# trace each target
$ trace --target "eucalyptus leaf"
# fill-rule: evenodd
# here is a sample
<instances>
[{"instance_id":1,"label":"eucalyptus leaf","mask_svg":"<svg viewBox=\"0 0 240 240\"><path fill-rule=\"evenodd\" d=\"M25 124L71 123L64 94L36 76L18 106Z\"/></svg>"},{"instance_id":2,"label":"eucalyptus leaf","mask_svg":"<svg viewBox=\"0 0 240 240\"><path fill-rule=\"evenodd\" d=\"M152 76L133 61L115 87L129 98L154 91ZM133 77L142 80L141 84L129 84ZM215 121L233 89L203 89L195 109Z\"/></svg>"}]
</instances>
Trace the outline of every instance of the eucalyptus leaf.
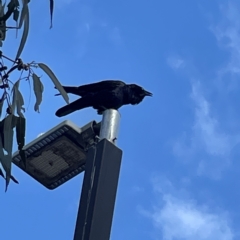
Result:
<instances>
[{"instance_id":1,"label":"eucalyptus leaf","mask_svg":"<svg viewBox=\"0 0 240 240\"><path fill-rule=\"evenodd\" d=\"M29 12L28 5L28 0L22 0L23 7L22 7L20 19L18 27L21 28L25 17L26 13Z\"/></svg>"},{"instance_id":2,"label":"eucalyptus leaf","mask_svg":"<svg viewBox=\"0 0 240 240\"><path fill-rule=\"evenodd\" d=\"M6 22L2 20L0 20L0 33L1 31L0 36L0 40L3 41L5 40L6 36Z\"/></svg>"},{"instance_id":3,"label":"eucalyptus leaf","mask_svg":"<svg viewBox=\"0 0 240 240\"><path fill-rule=\"evenodd\" d=\"M19 6L19 2L16 0L12 0L8 3L7 7L10 9L14 8Z\"/></svg>"},{"instance_id":4,"label":"eucalyptus leaf","mask_svg":"<svg viewBox=\"0 0 240 240\"><path fill-rule=\"evenodd\" d=\"M24 100L22 95L20 91L18 90L20 89L16 89L17 97L16 108L17 106L17 113L20 117L24 117L23 113L20 111L25 111L25 108L23 107L24 103Z\"/></svg>"},{"instance_id":5,"label":"eucalyptus leaf","mask_svg":"<svg viewBox=\"0 0 240 240\"><path fill-rule=\"evenodd\" d=\"M4 146L2 147L6 150L7 154L2 157L1 160L2 165L6 173L6 190L4 191L7 191L7 189L9 182L11 178L11 171L12 155L13 137L13 128L12 123L13 115L11 114L4 119L3 130Z\"/></svg>"},{"instance_id":6,"label":"eucalyptus leaf","mask_svg":"<svg viewBox=\"0 0 240 240\"><path fill-rule=\"evenodd\" d=\"M42 94L44 90L44 87L40 79L37 75L33 73L32 77L33 81L33 85L34 91L36 98L36 102L34 106L34 110L38 112L39 112L39 107L42 101Z\"/></svg>"},{"instance_id":7,"label":"eucalyptus leaf","mask_svg":"<svg viewBox=\"0 0 240 240\"><path fill-rule=\"evenodd\" d=\"M28 36L29 28L29 13L28 6L25 11L26 11L24 18L24 27L22 36L20 44L17 52L15 60L16 58L17 60L20 56L22 52L26 42Z\"/></svg>"},{"instance_id":8,"label":"eucalyptus leaf","mask_svg":"<svg viewBox=\"0 0 240 240\"><path fill-rule=\"evenodd\" d=\"M2 176L5 180L5 177L3 173L1 167L0 170L0 176Z\"/></svg>"},{"instance_id":9,"label":"eucalyptus leaf","mask_svg":"<svg viewBox=\"0 0 240 240\"><path fill-rule=\"evenodd\" d=\"M15 112L17 101L17 97L16 90L15 89L19 87L19 82L21 81L17 80L12 89L13 94L12 105L8 107L12 107L11 108L12 113L16 113Z\"/></svg>"},{"instance_id":10,"label":"eucalyptus leaf","mask_svg":"<svg viewBox=\"0 0 240 240\"><path fill-rule=\"evenodd\" d=\"M7 154L9 155L4 155L3 160L2 158L2 162L1 162L6 174L5 181L6 179L5 191L6 193L11 177L11 173L12 159L12 155L11 155Z\"/></svg>"},{"instance_id":11,"label":"eucalyptus leaf","mask_svg":"<svg viewBox=\"0 0 240 240\"><path fill-rule=\"evenodd\" d=\"M0 40L3 41L1 40L5 40L6 36L6 21L2 20L0 20L0 29L2 33L1 34ZM1 8L0 6L0 18L4 16L4 14L5 2L4 4ZM2 42L1 45L2 47Z\"/></svg>"},{"instance_id":12,"label":"eucalyptus leaf","mask_svg":"<svg viewBox=\"0 0 240 240\"><path fill-rule=\"evenodd\" d=\"M1 18L4 14L4 10L5 4L2 5L2 1L0 4L0 16Z\"/></svg>"},{"instance_id":13,"label":"eucalyptus leaf","mask_svg":"<svg viewBox=\"0 0 240 240\"><path fill-rule=\"evenodd\" d=\"M10 130L13 131L12 129L16 126L12 123L16 121L12 121L11 122L11 118L14 120L16 117L12 115L13 116L9 117L10 115L9 116L1 121L0 122L0 162L5 172L6 177L3 175L2 170L0 175L3 176L6 181L6 187L5 191L7 191L7 189L10 179L12 179L15 183L19 183L18 182L11 174L11 167L12 157L12 153L5 155L3 150L4 148L4 128L5 126L6 129L6 125L4 126L4 125L5 121L9 123L10 126L11 124Z\"/></svg>"},{"instance_id":14,"label":"eucalyptus leaf","mask_svg":"<svg viewBox=\"0 0 240 240\"><path fill-rule=\"evenodd\" d=\"M18 184L20 183L16 180L16 178L12 176L10 177L12 181Z\"/></svg>"},{"instance_id":15,"label":"eucalyptus leaf","mask_svg":"<svg viewBox=\"0 0 240 240\"><path fill-rule=\"evenodd\" d=\"M26 155L24 149L23 151L23 147L25 144L25 140L26 124L26 119L21 117L19 117L17 118L16 129L16 136L18 147L19 152L21 159L22 162L25 168L26 168Z\"/></svg>"},{"instance_id":16,"label":"eucalyptus leaf","mask_svg":"<svg viewBox=\"0 0 240 240\"><path fill-rule=\"evenodd\" d=\"M58 80L55 75L49 67L43 63L38 63L38 65L50 78L53 82L56 88L60 93L63 97L67 104L69 104L69 98L66 92Z\"/></svg>"},{"instance_id":17,"label":"eucalyptus leaf","mask_svg":"<svg viewBox=\"0 0 240 240\"><path fill-rule=\"evenodd\" d=\"M53 25L52 24L53 15L54 5L54 0L50 0L50 13L51 23L50 27L51 29Z\"/></svg>"},{"instance_id":18,"label":"eucalyptus leaf","mask_svg":"<svg viewBox=\"0 0 240 240\"><path fill-rule=\"evenodd\" d=\"M8 8L7 12L2 16L0 17L0 21L2 21L6 22L10 16L11 16L14 11L19 5L19 4L18 0L11 0L7 6Z\"/></svg>"},{"instance_id":19,"label":"eucalyptus leaf","mask_svg":"<svg viewBox=\"0 0 240 240\"><path fill-rule=\"evenodd\" d=\"M20 5L18 0L14 0L15 2L15 6L18 8Z\"/></svg>"},{"instance_id":20,"label":"eucalyptus leaf","mask_svg":"<svg viewBox=\"0 0 240 240\"><path fill-rule=\"evenodd\" d=\"M10 170L9 164L9 163L10 162L6 161L3 149L3 134L4 136L3 131L3 121L1 121L0 124L0 161L3 168L6 174L6 170L8 171L9 168ZM3 174L4 179L6 180L5 176ZM10 164L11 166L11 163ZM7 186L7 183L6 184Z\"/></svg>"},{"instance_id":21,"label":"eucalyptus leaf","mask_svg":"<svg viewBox=\"0 0 240 240\"><path fill-rule=\"evenodd\" d=\"M14 182L18 184L20 183L15 179L16 178L12 176L10 177L13 181ZM1 176L5 179L6 179L1 168L0 169L0 176ZM1 159L0 162L1 164Z\"/></svg>"},{"instance_id":22,"label":"eucalyptus leaf","mask_svg":"<svg viewBox=\"0 0 240 240\"><path fill-rule=\"evenodd\" d=\"M11 176L11 159L8 155L4 155L3 151L2 149L0 150L3 154L0 158L0 161L3 168L5 172L6 177L4 177L6 183L5 184L5 193L7 190L7 188L9 184Z\"/></svg>"},{"instance_id":23,"label":"eucalyptus leaf","mask_svg":"<svg viewBox=\"0 0 240 240\"><path fill-rule=\"evenodd\" d=\"M0 117L1 117L3 105L4 103L5 98L6 99L7 94L8 93L4 92L0 100Z\"/></svg>"},{"instance_id":24,"label":"eucalyptus leaf","mask_svg":"<svg viewBox=\"0 0 240 240\"><path fill-rule=\"evenodd\" d=\"M3 146L6 151L8 154L12 154L13 135L13 128L15 127L13 123L13 114L9 114L4 120L3 128L4 142L4 146Z\"/></svg>"},{"instance_id":25,"label":"eucalyptus leaf","mask_svg":"<svg viewBox=\"0 0 240 240\"><path fill-rule=\"evenodd\" d=\"M25 112L25 108L23 107L24 103L23 97L20 91L18 89L18 95L17 108L17 112L18 116L23 117L24 117L23 113L21 111Z\"/></svg>"},{"instance_id":26,"label":"eucalyptus leaf","mask_svg":"<svg viewBox=\"0 0 240 240\"><path fill-rule=\"evenodd\" d=\"M12 109L12 113L16 112L15 111L15 107L17 109L17 113L20 117L24 117L23 113L21 112L22 110L25 111L24 107L23 109L24 101L23 97L20 91L19 90L19 86L20 80L19 80L14 84L13 91L13 96Z\"/></svg>"},{"instance_id":27,"label":"eucalyptus leaf","mask_svg":"<svg viewBox=\"0 0 240 240\"><path fill-rule=\"evenodd\" d=\"M17 9L15 9L13 13L13 20L17 22L19 17L19 10Z\"/></svg>"}]
</instances>

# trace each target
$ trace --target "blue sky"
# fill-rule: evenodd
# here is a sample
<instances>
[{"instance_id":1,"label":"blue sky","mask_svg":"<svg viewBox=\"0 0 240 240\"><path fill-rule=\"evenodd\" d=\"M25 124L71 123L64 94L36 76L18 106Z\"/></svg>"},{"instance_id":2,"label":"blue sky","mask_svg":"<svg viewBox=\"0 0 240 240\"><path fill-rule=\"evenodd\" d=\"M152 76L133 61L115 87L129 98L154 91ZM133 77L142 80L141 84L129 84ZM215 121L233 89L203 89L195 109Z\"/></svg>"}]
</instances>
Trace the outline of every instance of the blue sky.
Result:
<instances>
[{"instance_id":1,"label":"blue sky","mask_svg":"<svg viewBox=\"0 0 240 240\"><path fill-rule=\"evenodd\" d=\"M49 1L30 1L31 22L29 38L22 57L25 62L43 62L50 66L63 85L79 85L106 79L121 79L128 83L137 83L154 94L153 98L146 98L139 106L126 106L121 109L121 125L118 146L124 151L111 236L111 240L163 240L240 240L239 226L240 218L239 206L240 198L239 190L240 160L240 115L239 111L240 73L240 1L195 0L139 1L100 1L56 0L55 7L53 29L50 30ZM1 239L8 240L22 239L29 240L51 239L65 240L72 239L74 230L79 199L82 183L82 174L53 191L49 191L14 166L13 174L20 181L19 185L11 183L6 194L4 192L4 181L0 181L1 195ZM45 132L65 119L69 119L81 127L92 120L102 120L93 109L86 109L61 119L55 116L54 111L66 103L62 98L53 96L56 92L51 81L41 71L37 71L45 85L45 90L39 114L33 111L35 101L33 93L25 115L27 119L27 143L36 138L39 133ZM14 57L20 38L15 39L15 33L8 34L8 39L3 48L5 55ZM25 105L28 106L30 90L27 83L22 83L21 88L25 96Z\"/></svg>"}]
</instances>

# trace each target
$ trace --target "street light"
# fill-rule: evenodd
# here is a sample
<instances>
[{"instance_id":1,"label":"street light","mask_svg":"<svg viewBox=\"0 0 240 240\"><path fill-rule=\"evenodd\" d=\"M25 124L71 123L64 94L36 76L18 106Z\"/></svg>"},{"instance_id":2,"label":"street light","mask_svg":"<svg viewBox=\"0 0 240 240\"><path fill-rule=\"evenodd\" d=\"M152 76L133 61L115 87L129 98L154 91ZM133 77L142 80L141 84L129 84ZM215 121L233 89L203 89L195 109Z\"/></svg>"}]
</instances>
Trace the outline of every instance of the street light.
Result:
<instances>
[{"instance_id":1,"label":"street light","mask_svg":"<svg viewBox=\"0 0 240 240\"><path fill-rule=\"evenodd\" d=\"M87 149L96 142L96 137L99 133L100 124L96 124L95 120L80 128L70 121L66 120L56 126L33 141L28 144L24 147L26 154L27 167L25 169L20 157L19 152L14 153L12 162L48 189L54 189L56 188L85 170L85 166Z\"/></svg>"},{"instance_id":2,"label":"street light","mask_svg":"<svg viewBox=\"0 0 240 240\"><path fill-rule=\"evenodd\" d=\"M81 128L69 121L64 121L25 146L24 149L26 153L26 169L22 162L18 151L13 156L12 162L43 185L49 189L54 189L84 171L84 175L81 194L74 235L74 240L109 240L110 236L112 221L122 156L122 151L116 145L120 120L120 115L118 111L114 109L108 109L103 112L102 122L97 124L94 120Z\"/></svg>"}]
</instances>

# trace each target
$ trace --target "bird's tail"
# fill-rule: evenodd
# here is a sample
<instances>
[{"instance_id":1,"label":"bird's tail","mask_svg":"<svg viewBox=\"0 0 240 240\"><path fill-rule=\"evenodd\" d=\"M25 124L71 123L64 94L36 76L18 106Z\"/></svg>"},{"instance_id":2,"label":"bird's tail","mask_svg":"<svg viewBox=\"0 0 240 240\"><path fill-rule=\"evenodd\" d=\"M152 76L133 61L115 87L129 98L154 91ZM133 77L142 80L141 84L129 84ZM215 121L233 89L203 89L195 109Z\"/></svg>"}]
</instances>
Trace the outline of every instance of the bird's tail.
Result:
<instances>
[{"instance_id":1,"label":"bird's tail","mask_svg":"<svg viewBox=\"0 0 240 240\"><path fill-rule=\"evenodd\" d=\"M55 116L61 117L69 114L75 111L92 106L91 99L92 98L81 98L77 100L57 110L55 114L57 115Z\"/></svg>"},{"instance_id":2,"label":"bird's tail","mask_svg":"<svg viewBox=\"0 0 240 240\"><path fill-rule=\"evenodd\" d=\"M67 93L76 94L74 95L79 95L80 97L78 87L68 86L62 86ZM57 94L55 94L55 96L62 95L59 93Z\"/></svg>"}]
</instances>

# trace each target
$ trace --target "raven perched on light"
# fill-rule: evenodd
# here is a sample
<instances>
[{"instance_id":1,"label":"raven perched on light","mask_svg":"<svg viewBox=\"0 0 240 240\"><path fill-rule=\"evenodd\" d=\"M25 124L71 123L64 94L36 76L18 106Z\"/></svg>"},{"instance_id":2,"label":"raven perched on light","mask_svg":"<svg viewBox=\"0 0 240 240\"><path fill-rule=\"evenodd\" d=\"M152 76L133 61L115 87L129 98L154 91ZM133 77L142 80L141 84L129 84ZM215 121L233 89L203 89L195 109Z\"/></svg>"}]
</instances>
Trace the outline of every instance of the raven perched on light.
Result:
<instances>
[{"instance_id":1,"label":"raven perched on light","mask_svg":"<svg viewBox=\"0 0 240 240\"><path fill-rule=\"evenodd\" d=\"M107 109L118 109L124 105L131 104L133 105L138 104L142 101L145 96L151 96L153 94L145 90L141 87L135 84L125 84L124 82L117 80L106 80L100 82L84 85L78 87L64 86L63 87L66 92L81 96L81 98L61 108L56 111L56 116L61 117L69 114L77 110L84 109L82 108L92 107L98 111L98 114L102 114L103 111Z\"/></svg>"}]
</instances>

